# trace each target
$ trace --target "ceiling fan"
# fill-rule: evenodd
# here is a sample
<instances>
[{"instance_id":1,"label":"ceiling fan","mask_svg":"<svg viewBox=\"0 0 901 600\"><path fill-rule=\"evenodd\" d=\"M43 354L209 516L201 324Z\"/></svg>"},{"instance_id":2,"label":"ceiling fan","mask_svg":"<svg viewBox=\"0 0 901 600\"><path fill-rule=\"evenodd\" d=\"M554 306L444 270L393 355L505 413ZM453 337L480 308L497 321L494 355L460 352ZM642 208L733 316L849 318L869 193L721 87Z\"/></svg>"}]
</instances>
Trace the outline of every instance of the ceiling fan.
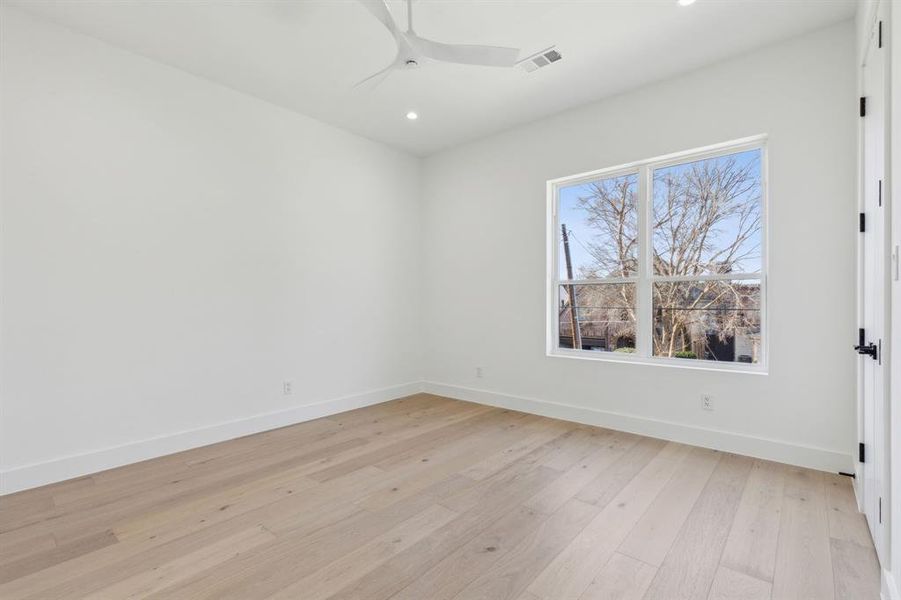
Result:
<instances>
[{"instance_id":1,"label":"ceiling fan","mask_svg":"<svg viewBox=\"0 0 901 600\"><path fill-rule=\"evenodd\" d=\"M393 70L415 68L419 66L422 58L451 63L498 67L515 67L521 50L515 48L441 43L418 36L414 31L412 21L412 0L407 0L407 31L400 31L384 0L357 0L385 26L395 39L397 46L396 56L388 66L357 83L354 87L358 87L369 82L373 88L383 81Z\"/></svg>"}]
</instances>

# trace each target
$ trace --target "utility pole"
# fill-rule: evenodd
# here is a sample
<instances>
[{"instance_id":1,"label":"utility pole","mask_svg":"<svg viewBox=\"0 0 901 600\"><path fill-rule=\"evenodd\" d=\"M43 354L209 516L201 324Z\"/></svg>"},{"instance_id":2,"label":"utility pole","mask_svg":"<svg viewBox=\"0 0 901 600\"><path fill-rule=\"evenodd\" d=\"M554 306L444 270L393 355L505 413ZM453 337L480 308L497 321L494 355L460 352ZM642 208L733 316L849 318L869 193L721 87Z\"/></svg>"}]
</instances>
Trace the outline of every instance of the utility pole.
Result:
<instances>
[{"instance_id":1,"label":"utility pole","mask_svg":"<svg viewBox=\"0 0 901 600\"><path fill-rule=\"evenodd\" d=\"M569 294L571 306L570 316L573 335L573 349L582 350L581 334L578 319L576 300L575 286L571 284L567 286ZM567 275L568 279L572 281L573 277L568 234L566 225L562 223L562 239L563 243Z\"/></svg>"}]
</instances>

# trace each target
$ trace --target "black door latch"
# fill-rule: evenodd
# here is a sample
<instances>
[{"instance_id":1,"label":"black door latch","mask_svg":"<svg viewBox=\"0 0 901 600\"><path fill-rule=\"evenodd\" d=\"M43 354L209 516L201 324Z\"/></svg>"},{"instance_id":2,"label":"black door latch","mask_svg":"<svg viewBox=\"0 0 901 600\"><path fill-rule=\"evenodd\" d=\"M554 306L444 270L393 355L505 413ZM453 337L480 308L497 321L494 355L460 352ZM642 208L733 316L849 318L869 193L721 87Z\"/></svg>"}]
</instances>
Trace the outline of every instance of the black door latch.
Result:
<instances>
[{"instance_id":1,"label":"black door latch","mask_svg":"<svg viewBox=\"0 0 901 600\"><path fill-rule=\"evenodd\" d=\"M878 348L876 344L871 343L866 345L855 345L854 348L859 354L864 355L869 355L873 360L878 360Z\"/></svg>"}]
</instances>

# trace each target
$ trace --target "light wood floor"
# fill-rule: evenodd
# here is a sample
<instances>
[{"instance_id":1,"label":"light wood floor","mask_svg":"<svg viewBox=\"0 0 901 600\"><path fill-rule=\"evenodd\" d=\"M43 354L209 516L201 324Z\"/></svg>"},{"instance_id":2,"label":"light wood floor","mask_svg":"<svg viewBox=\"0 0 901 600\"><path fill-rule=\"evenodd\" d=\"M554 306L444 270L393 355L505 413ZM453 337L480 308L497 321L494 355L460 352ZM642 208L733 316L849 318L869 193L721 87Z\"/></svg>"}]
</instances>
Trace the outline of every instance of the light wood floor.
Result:
<instances>
[{"instance_id":1,"label":"light wood floor","mask_svg":"<svg viewBox=\"0 0 901 600\"><path fill-rule=\"evenodd\" d=\"M544 600L631 598L764 598L785 599L878 598L878 568L863 517L856 511L848 478L653 439L425 395L417 396L161 458L5 497L0 502L0 598L287 598L308 600L338 598L433 600L457 598Z\"/></svg>"}]
</instances>

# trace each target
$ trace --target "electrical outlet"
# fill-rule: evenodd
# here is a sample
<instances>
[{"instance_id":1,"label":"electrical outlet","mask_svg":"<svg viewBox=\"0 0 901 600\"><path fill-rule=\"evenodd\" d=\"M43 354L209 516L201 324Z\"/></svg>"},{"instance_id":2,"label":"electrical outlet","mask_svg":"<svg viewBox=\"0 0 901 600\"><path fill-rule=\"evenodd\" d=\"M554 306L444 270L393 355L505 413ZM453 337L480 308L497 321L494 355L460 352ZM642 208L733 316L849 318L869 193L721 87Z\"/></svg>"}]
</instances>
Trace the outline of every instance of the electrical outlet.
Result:
<instances>
[{"instance_id":1,"label":"electrical outlet","mask_svg":"<svg viewBox=\"0 0 901 600\"><path fill-rule=\"evenodd\" d=\"M481 367L476 367L475 370L475 374L477 378L483 378L483 368Z\"/></svg>"},{"instance_id":2,"label":"electrical outlet","mask_svg":"<svg viewBox=\"0 0 901 600\"><path fill-rule=\"evenodd\" d=\"M714 410L713 400L712 396L706 394L701 395L701 407L703 410L712 411Z\"/></svg>"},{"instance_id":3,"label":"electrical outlet","mask_svg":"<svg viewBox=\"0 0 901 600\"><path fill-rule=\"evenodd\" d=\"M283 383L283 395L291 395L293 392L293 382L289 380L285 380Z\"/></svg>"}]
</instances>

